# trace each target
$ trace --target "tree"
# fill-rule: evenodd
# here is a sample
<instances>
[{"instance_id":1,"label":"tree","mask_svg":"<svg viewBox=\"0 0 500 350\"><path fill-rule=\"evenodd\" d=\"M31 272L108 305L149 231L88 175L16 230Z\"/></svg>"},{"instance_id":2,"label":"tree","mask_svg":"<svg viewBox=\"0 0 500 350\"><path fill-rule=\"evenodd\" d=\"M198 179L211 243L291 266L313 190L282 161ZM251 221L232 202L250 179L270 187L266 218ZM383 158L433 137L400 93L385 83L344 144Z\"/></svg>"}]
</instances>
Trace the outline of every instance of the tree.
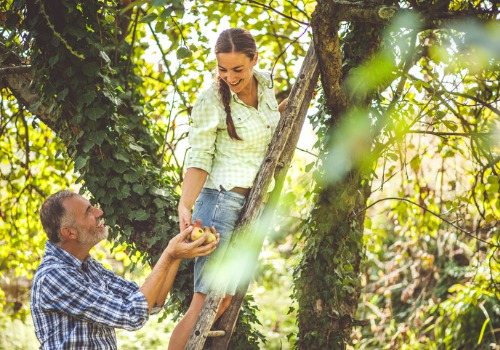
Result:
<instances>
[{"instance_id":1,"label":"tree","mask_svg":"<svg viewBox=\"0 0 500 350\"><path fill-rule=\"evenodd\" d=\"M304 226L305 245L302 260L296 272L295 293L298 300L299 349L344 349L354 326L366 325L355 318L362 286L360 276L363 269L364 246L363 233L366 210L370 198L377 189L372 187L374 182L381 182L381 188L397 170L392 169L389 173L376 174L377 164L400 160L403 166L408 152L404 146L412 133L426 133L440 137L443 146L458 137L468 137L475 152L474 160L480 165L476 179L492 176L489 183L498 184L499 157L495 153L493 119L497 119L498 87L498 52L487 52L483 62L464 62L459 59L447 61L442 55L444 50L451 52L470 54L479 51L485 45L462 33L467 27L458 19L473 18L487 23L498 18L498 6L489 2L385 2L356 3L336 1L319 1L311 21L315 46L318 52L324 98L324 109L317 116L318 129L321 140L314 207ZM498 249L498 237L494 228L498 223L497 191L494 185L488 189L488 200L495 198L490 204L482 203L483 218L470 231L487 231L484 247L494 254ZM445 214L449 207L439 210L437 216L449 224L454 221ZM498 285L494 283L485 288L498 295ZM412 166L422 159L417 155L409 162ZM421 193L422 207L427 208L425 196ZM450 44L440 51L436 49L446 41ZM462 224L467 225L469 221L463 218Z\"/></svg>"},{"instance_id":2,"label":"tree","mask_svg":"<svg viewBox=\"0 0 500 350\"><path fill-rule=\"evenodd\" d=\"M455 299L471 307L466 310L494 312L494 299L498 297L498 260L494 260L498 247L498 145L495 141L495 125L498 121L498 47L494 39L498 29L498 4L488 1L353 2L331 1L248 2L228 1L184 2L177 0L157 0L149 2L45 1L15 0L0 4L0 19L4 24L0 41L2 102L1 129L2 171L2 234L9 229L21 234L14 247L32 254L26 259L8 259L1 271L33 269L44 242L37 234L36 218L11 209L23 204L31 214L50 190L45 179L54 179L50 172L60 172L60 186L66 186L74 180L66 175L73 166L79 183L103 206L113 236L152 262L177 228L176 215L177 189L182 180L183 146L187 116L205 76L189 72L207 72L214 66L210 56L210 33L217 31L220 22L250 27L260 45L262 67L274 69L275 87L283 99L293 83L294 62L304 55L310 39L304 33L309 22L322 76L318 113L310 118L317 131L319 156L316 165L313 208L301 228L302 259L295 273L295 296L298 301L298 347L310 349L343 348L356 333L384 345L393 340L394 346L405 344L404 336L394 330L394 339L375 336L357 326L367 324L356 316L362 288L362 273L367 267L367 286L375 285L375 261L391 258L381 247L404 247L406 261L421 269L416 279L447 290L452 286L461 293L434 292L440 311L432 310L431 298L414 292L423 285L409 282L400 300L418 298L427 301L407 319L430 316L435 335L421 328L429 340L454 348L478 341L447 333L440 320L451 313ZM462 288L451 275L440 283L427 271L451 272L445 260L455 245L440 239L440 231L450 231L463 249L472 247L485 271ZM182 313L191 293L190 267L184 264L179 273L168 310ZM431 158L424 145L434 145L442 165L440 186L426 179L425 162ZM259 336L240 323L234 342L242 348L256 346ZM470 172L465 180L451 179L446 173L449 159ZM388 221L380 224L365 215L387 203ZM494 340L495 333L480 330L487 323L479 322L481 341ZM416 228L427 231L425 253L413 258L424 243ZM145 58L156 47L158 65ZM463 314L453 318L457 329L465 324ZM251 305L242 313L255 322ZM406 308L388 295L395 310ZM23 244L36 238L36 250ZM384 307L384 300L370 303L370 307ZM438 196L447 185L454 193ZM403 311L396 315L403 325L406 320ZM370 239L377 239L378 250L371 247ZM401 192L388 194L390 185ZM456 190L472 179L471 186ZM393 291L389 282L383 291ZM474 260L467 254L467 266ZM36 167L45 171L34 175Z\"/></svg>"}]
</instances>

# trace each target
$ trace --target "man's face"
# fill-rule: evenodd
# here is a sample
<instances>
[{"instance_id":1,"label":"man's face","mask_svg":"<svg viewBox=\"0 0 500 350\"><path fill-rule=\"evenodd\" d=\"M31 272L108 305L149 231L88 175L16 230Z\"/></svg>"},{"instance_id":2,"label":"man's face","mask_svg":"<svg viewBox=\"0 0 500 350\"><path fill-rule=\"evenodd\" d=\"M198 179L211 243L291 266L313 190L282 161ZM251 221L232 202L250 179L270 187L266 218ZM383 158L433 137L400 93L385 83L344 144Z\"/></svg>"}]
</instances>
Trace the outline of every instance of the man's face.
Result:
<instances>
[{"instance_id":1,"label":"man's face","mask_svg":"<svg viewBox=\"0 0 500 350\"><path fill-rule=\"evenodd\" d=\"M108 227L104 225L104 221L101 218L103 214L102 210L91 205L91 203L86 199L79 195L75 195L67 199L62 203L65 208L68 216L73 221L73 228L77 230L78 234L77 241L82 244L94 246L102 240L107 238L108 234Z\"/></svg>"}]
</instances>

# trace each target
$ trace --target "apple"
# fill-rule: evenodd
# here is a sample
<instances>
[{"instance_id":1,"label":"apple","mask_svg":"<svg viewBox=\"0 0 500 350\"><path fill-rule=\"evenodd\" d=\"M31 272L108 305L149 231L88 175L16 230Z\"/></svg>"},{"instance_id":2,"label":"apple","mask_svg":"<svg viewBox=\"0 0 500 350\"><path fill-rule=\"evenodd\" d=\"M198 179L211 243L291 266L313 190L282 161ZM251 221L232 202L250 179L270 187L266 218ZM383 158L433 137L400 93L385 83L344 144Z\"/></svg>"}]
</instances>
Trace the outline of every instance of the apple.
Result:
<instances>
[{"instance_id":1,"label":"apple","mask_svg":"<svg viewBox=\"0 0 500 350\"><path fill-rule=\"evenodd\" d=\"M192 224L193 228L193 229L189 237L191 241L194 241L198 239L203 236L204 232L204 230L201 226L201 225L200 221L196 221L196 222Z\"/></svg>"},{"instance_id":2,"label":"apple","mask_svg":"<svg viewBox=\"0 0 500 350\"><path fill-rule=\"evenodd\" d=\"M204 231L207 232L208 232L208 236L204 243L202 244L205 245L209 244L217 239L215 235L208 226L203 226Z\"/></svg>"},{"instance_id":3,"label":"apple","mask_svg":"<svg viewBox=\"0 0 500 350\"><path fill-rule=\"evenodd\" d=\"M195 241L201 237L207 232L208 234L206 240L201 244L203 245L207 245L216 240L216 235L211 231L210 227L206 226L201 226L201 222L198 220L192 224L193 228L193 229L189 237L190 241Z\"/></svg>"}]
</instances>

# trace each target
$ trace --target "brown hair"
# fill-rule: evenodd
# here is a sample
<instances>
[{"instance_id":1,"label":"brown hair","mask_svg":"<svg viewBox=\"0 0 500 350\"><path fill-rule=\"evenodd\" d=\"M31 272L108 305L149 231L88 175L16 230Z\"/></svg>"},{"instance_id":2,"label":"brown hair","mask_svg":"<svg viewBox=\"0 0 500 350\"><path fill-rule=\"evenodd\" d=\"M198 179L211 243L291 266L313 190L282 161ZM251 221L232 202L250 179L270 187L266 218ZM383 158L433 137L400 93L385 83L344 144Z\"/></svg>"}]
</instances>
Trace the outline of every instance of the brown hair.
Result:
<instances>
[{"instance_id":1,"label":"brown hair","mask_svg":"<svg viewBox=\"0 0 500 350\"><path fill-rule=\"evenodd\" d=\"M60 235L60 230L63 225L63 220L66 214L66 211L62 203L65 199L77 194L68 190L62 190L48 197L42 205L40 212L40 217L42 225L48 237L50 242L57 243L61 240Z\"/></svg>"},{"instance_id":2,"label":"brown hair","mask_svg":"<svg viewBox=\"0 0 500 350\"><path fill-rule=\"evenodd\" d=\"M240 28L231 28L223 31L219 36L216 42L215 49L215 54L224 53L230 53L235 52L244 54L252 60L257 52L256 42L252 35L247 30ZM231 95L229 87L222 79L220 76L217 76L217 82L219 93L221 97L226 115L226 124L229 136L234 140L243 140L237 133L234 124L231 114L230 103Z\"/></svg>"}]
</instances>

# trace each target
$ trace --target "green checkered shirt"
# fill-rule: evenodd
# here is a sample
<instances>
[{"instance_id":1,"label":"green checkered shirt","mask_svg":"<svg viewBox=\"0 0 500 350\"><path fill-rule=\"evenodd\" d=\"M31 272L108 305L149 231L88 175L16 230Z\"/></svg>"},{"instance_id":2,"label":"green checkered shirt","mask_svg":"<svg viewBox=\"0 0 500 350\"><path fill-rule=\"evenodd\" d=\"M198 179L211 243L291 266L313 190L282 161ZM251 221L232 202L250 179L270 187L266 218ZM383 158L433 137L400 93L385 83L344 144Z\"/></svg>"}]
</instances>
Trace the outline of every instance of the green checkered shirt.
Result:
<instances>
[{"instance_id":1,"label":"green checkered shirt","mask_svg":"<svg viewBox=\"0 0 500 350\"><path fill-rule=\"evenodd\" d=\"M258 110L245 104L233 92L230 104L232 117L237 133L244 140L240 141L231 139L228 134L226 124L226 114L215 83L198 98L192 110L189 138L190 149L188 154L186 168L195 167L207 171L209 175L204 187L219 189L221 185L227 190L237 187L252 187L254 180L266 153L267 149L280 117L278 106L273 89L271 87L271 79L269 74L253 70L258 83ZM274 181L267 190L273 190Z\"/></svg>"}]
</instances>

